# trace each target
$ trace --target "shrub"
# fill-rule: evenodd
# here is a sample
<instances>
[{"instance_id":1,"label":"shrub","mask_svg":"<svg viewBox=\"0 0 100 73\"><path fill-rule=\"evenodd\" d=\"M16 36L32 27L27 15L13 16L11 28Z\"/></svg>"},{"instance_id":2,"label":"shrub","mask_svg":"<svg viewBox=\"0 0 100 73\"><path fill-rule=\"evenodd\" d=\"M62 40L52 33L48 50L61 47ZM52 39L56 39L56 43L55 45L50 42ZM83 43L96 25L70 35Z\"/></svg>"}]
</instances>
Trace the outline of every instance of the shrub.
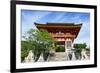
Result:
<instances>
[{"instance_id":1,"label":"shrub","mask_svg":"<svg viewBox=\"0 0 100 73\"><path fill-rule=\"evenodd\" d=\"M65 52L65 48L62 46L57 46L56 48L56 52Z\"/></svg>"}]
</instances>

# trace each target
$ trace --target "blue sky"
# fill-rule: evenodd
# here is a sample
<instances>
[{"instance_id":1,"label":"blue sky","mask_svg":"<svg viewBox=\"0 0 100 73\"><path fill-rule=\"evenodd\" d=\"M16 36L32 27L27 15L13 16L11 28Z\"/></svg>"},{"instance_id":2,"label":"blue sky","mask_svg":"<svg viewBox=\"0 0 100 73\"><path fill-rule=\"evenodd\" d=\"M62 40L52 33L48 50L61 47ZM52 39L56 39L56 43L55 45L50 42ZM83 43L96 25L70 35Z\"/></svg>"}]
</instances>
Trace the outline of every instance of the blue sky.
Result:
<instances>
[{"instance_id":1,"label":"blue sky","mask_svg":"<svg viewBox=\"0 0 100 73\"><path fill-rule=\"evenodd\" d=\"M36 29L35 24L34 26L34 22L41 23L53 22L54 23L75 23L75 24L79 23L83 23L82 27L78 35L77 39L74 40L74 43L87 43L89 47L90 41L90 13L76 12L63 12L49 11L43 11L29 10L21 10L21 19L22 31L22 35L30 29Z\"/></svg>"}]
</instances>

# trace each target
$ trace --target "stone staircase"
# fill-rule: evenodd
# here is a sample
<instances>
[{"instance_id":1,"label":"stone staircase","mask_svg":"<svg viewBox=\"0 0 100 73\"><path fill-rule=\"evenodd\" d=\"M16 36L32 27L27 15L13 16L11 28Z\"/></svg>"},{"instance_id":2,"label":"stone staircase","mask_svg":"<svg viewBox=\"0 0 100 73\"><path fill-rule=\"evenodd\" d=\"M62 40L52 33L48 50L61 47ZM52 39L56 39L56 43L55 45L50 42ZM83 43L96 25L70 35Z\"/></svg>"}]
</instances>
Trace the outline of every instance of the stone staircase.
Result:
<instances>
[{"instance_id":1,"label":"stone staircase","mask_svg":"<svg viewBox=\"0 0 100 73\"><path fill-rule=\"evenodd\" d=\"M49 61L67 61L67 57L65 52L56 52L54 56L49 59Z\"/></svg>"},{"instance_id":2,"label":"stone staircase","mask_svg":"<svg viewBox=\"0 0 100 73\"><path fill-rule=\"evenodd\" d=\"M54 61L66 61L67 59L66 53L64 52L57 52L59 53L55 53L55 56Z\"/></svg>"}]
</instances>

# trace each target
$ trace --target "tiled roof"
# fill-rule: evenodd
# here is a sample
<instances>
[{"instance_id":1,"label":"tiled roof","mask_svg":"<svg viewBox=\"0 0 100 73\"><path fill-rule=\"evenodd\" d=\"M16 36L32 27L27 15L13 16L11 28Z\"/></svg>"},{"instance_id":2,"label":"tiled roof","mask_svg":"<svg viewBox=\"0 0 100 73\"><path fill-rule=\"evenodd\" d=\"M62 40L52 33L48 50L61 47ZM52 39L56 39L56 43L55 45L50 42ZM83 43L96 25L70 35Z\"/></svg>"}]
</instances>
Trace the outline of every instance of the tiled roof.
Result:
<instances>
[{"instance_id":1,"label":"tiled roof","mask_svg":"<svg viewBox=\"0 0 100 73\"><path fill-rule=\"evenodd\" d=\"M78 24L70 23L48 23L44 24L38 23L33 23L36 25L44 25L53 26L51 25L56 26L81 26L82 24L83 23Z\"/></svg>"}]
</instances>

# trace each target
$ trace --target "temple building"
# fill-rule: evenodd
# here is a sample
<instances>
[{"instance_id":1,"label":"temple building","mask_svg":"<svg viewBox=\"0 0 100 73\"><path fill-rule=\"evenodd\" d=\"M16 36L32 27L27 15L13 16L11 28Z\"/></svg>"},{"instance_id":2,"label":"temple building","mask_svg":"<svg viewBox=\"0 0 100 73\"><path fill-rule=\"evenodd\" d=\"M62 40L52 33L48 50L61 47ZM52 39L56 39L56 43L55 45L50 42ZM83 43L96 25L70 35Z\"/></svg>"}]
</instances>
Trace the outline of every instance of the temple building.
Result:
<instances>
[{"instance_id":1,"label":"temple building","mask_svg":"<svg viewBox=\"0 0 100 73\"><path fill-rule=\"evenodd\" d=\"M38 23L34 23L37 28L37 29L41 30L39 29L44 29L48 31L51 35L53 39L53 40L57 42L57 43L53 45L56 46L54 45L58 46L62 46L65 47L61 49L65 49L64 50L63 54L62 52L57 53L56 51L55 55L56 55L53 60L56 61L60 61L71 60L75 60L75 55L73 46L74 42L73 44L74 41L77 37L82 26L82 24L67 23L48 23L44 24ZM51 61L50 59L49 61Z\"/></svg>"},{"instance_id":2,"label":"temple building","mask_svg":"<svg viewBox=\"0 0 100 73\"><path fill-rule=\"evenodd\" d=\"M58 42L57 45L61 45L65 47L64 50L65 48L65 52L71 51L73 48L73 43L75 39L76 39L81 28L82 24L66 23L48 23L44 24L38 23L34 23L39 30L42 29L46 29L51 35L54 40Z\"/></svg>"},{"instance_id":3,"label":"temple building","mask_svg":"<svg viewBox=\"0 0 100 73\"><path fill-rule=\"evenodd\" d=\"M42 29L44 29L48 31L51 35L53 39L57 42L56 44L57 46L61 46L65 47L61 49L64 49L64 52L62 53L55 53L56 55L54 59L55 61L59 61L62 60L60 61L64 60L63 61L67 59L68 60L75 60L75 55L73 45L74 40L76 39L81 28L82 24L67 23L45 23L47 24L34 23L39 30Z\"/></svg>"}]
</instances>

